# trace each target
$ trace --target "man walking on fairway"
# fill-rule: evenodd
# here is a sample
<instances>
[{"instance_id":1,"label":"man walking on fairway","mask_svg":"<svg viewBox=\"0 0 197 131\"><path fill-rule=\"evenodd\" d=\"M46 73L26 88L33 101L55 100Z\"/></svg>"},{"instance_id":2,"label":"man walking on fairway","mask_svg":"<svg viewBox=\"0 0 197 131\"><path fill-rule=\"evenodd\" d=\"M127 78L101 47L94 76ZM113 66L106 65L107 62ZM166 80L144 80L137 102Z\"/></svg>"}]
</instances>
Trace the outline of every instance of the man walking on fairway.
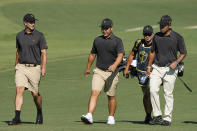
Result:
<instances>
[{"instance_id":1,"label":"man walking on fairway","mask_svg":"<svg viewBox=\"0 0 197 131\"><path fill-rule=\"evenodd\" d=\"M148 57L152 44L152 40L154 33L153 35L153 30L152 26L148 25L143 27L143 33L144 39L139 39L136 41L134 46L128 58L127 64L125 70L124 69L124 74L125 76L129 74L129 66L130 66L132 62L136 57L137 55L137 68L136 66L138 80L143 92L143 101L144 107L146 114L146 116L144 122L145 124L149 124L149 122L152 118L151 117L152 108L150 98L150 89L148 85L149 85L149 79L146 75L146 73L148 62Z\"/></svg>"},{"instance_id":2,"label":"man walking on fairway","mask_svg":"<svg viewBox=\"0 0 197 131\"><path fill-rule=\"evenodd\" d=\"M186 49L184 40L182 36L176 32L172 30L172 24L171 26L172 21L171 17L167 15L163 15L165 16L162 16L160 22L159 21L160 27L160 32L156 33L153 39L153 43L149 57L149 61L147 69L147 73L148 77L150 74L150 85L151 101L153 109L153 120L149 123L153 125L158 124L160 124L166 126L170 126L171 124L172 119L173 103L174 99L173 98L173 94L174 86L178 71L177 65L185 58L187 52ZM159 92L160 86L163 82L163 84L165 103L164 116L162 120L162 113L160 107ZM180 54L177 58L177 52L180 52ZM151 68L153 69L151 75L150 72Z\"/></svg>"},{"instance_id":3,"label":"man walking on fairway","mask_svg":"<svg viewBox=\"0 0 197 131\"><path fill-rule=\"evenodd\" d=\"M15 73L16 90L15 105L15 116L12 121L9 122L8 125L16 125L21 124L20 116L22 104L23 104L23 98L24 90L27 89L30 91L34 99L35 104L37 108L37 116L35 124L42 124L43 122L42 107L42 98L39 92L39 85L41 76L44 77L46 73L47 55L47 51L48 47L47 47L45 38L43 34L35 29L35 22L36 20L33 14L26 14L23 19L24 23L25 29L18 33L16 37L16 46L17 50L16 52ZM42 63L42 68L41 66Z\"/></svg>"},{"instance_id":4,"label":"man walking on fairway","mask_svg":"<svg viewBox=\"0 0 197 131\"><path fill-rule=\"evenodd\" d=\"M102 21L101 26L101 31L103 35L96 37L93 43L92 49L90 55L89 53L87 68L84 74L85 76L91 73L91 66L95 59L96 58L97 58L96 63L96 69L93 70L94 74L93 73L92 84L92 90L88 106L88 112L86 115L82 115L81 119L84 123L88 124L92 124L93 122L93 116L92 116L96 107L98 97L101 92L101 91L105 84L106 79L113 73L122 60L124 52L123 44L121 39L116 36L112 33L113 28L113 24L111 19L106 18ZM117 104L115 95L116 87L118 83L118 78L119 74L117 74L113 81L113 82L110 88L106 93L108 98L108 102L109 114L107 124L113 125L115 122L114 116Z\"/></svg>"}]
</instances>

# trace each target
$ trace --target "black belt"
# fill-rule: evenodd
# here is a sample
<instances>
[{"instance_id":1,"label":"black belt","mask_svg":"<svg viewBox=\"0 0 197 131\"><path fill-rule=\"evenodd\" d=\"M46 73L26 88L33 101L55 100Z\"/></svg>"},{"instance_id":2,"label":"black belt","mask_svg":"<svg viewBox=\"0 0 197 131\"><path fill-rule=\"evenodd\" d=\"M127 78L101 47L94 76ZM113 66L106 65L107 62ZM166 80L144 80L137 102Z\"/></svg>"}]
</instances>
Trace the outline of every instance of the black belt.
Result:
<instances>
[{"instance_id":1,"label":"black belt","mask_svg":"<svg viewBox=\"0 0 197 131\"><path fill-rule=\"evenodd\" d=\"M39 64L23 64L24 66L29 67L35 67ZM21 64L21 63L20 62L20 64Z\"/></svg>"},{"instance_id":2,"label":"black belt","mask_svg":"<svg viewBox=\"0 0 197 131\"><path fill-rule=\"evenodd\" d=\"M160 67L166 67L170 66L171 63L169 63L165 65L155 64L156 65Z\"/></svg>"},{"instance_id":3,"label":"black belt","mask_svg":"<svg viewBox=\"0 0 197 131\"><path fill-rule=\"evenodd\" d=\"M107 69L103 69L96 67L99 69L106 72L113 72Z\"/></svg>"}]
</instances>

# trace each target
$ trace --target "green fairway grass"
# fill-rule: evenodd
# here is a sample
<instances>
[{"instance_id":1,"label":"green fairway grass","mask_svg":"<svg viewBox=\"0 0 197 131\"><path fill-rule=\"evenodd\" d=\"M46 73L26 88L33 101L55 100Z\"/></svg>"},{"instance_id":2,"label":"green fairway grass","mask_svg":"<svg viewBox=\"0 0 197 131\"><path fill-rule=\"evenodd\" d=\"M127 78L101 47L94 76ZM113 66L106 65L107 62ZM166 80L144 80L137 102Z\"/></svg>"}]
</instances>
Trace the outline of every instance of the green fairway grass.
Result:
<instances>
[{"instance_id":1,"label":"green fairway grass","mask_svg":"<svg viewBox=\"0 0 197 131\"><path fill-rule=\"evenodd\" d=\"M0 131L99 131L129 131L164 131L168 130L173 131L192 131L197 130L197 95L196 82L197 71L196 67L197 63L197 29L187 29L184 27L193 26L197 26L197 0L129 0L0 0L0 95ZM137 79L124 79L120 73L120 81L117 91L117 98L118 102L117 111L115 115L116 125L110 126L105 124L108 116L107 102L107 98L104 92L100 94L97 108L94 115L94 125L84 125L80 119L81 115L87 113L88 102L91 91L91 85L92 73L87 77L82 76L86 67L88 55L91 49L94 38L101 34L99 26L102 19L108 17L114 21L114 33L122 39L124 44L126 57L133 46L135 40L143 37L140 30L127 32L126 30L145 26L146 24L156 25L161 16L166 14L170 15L173 19L172 23L173 29L179 33L184 37L187 48L188 54L185 60L185 73L182 79L191 87L193 91L191 94L177 78L174 93L174 107L172 125L169 127L144 125L143 122L145 115L142 102L142 91L138 86ZM24 102L21 114L22 126L8 126L7 122L13 118L14 114L15 85L14 80L14 68L16 48L15 40L16 34L24 28L22 18L27 13L32 13L40 20L36 22L36 28L45 34L48 46L48 55L47 74L42 80L40 86L40 92L43 98L43 103L44 125L34 125L36 117L36 108L34 105L33 98L27 90L24 95ZM164 100L162 94L162 86L161 88L161 104L163 110ZM159 31L159 28L154 28L155 32ZM92 69L96 66L93 65Z\"/></svg>"}]
</instances>

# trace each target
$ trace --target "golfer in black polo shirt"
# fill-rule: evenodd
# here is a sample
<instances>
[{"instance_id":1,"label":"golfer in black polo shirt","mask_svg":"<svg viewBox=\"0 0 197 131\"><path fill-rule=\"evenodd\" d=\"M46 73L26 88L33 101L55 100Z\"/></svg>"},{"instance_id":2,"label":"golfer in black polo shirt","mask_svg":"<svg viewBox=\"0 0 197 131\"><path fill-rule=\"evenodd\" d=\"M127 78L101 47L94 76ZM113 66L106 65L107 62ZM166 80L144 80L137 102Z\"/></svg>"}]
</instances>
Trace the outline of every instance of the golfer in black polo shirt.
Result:
<instances>
[{"instance_id":1,"label":"golfer in black polo shirt","mask_svg":"<svg viewBox=\"0 0 197 131\"><path fill-rule=\"evenodd\" d=\"M15 69L16 71L15 76L16 88L15 109L15 116L12 121L11 121L7 124L12 125L17 125L21 123L20 116L21 109L23 102L23 94L25 89L27 89L31 92L34 99L35 104L37 108L37 116L35 125L36 124L42 124L43 122L42 109L42 98L38 90L39 86L40 78L41 76L45 76L46 70L47 56L46 51L47 53L47 48L46 41L43 34L35 29L35 20L36 20L33 14L26 14L23 19L24 23L25 29L18 33L16 37L16 46L17 50L16 55ZM41 64L42 62L42 66L41 68ZM42 60L41 58L42 55Z\"/></svg>"},{"instance_id":2,"label":"golfer in black polo shirt","mask_svg":"<svg viewBox=\"0 0 197 131\"><path fill-rule=\"evenodd\" d=\"M88 112L86 115L82 115L81 120L85 123L91 124L93 123L93 119L92 115L96 107L98 97L101 91L105 84L106 79L110 76L113 71L115 71L115 70L122 60L124 52L123 44L121 39L116 36L112 33L113 28L113 24L111 20L107 18L102 21L101 26L101 31L103 35L96 37L93 43L92 49L90 54L89 55L88 61L87 68L84 74L85 76L89 74L91 71L90 69L93 62L94 62L95 58L97 58L96 65L96 69L93 70L94 74L92 80L92 91L89 102L88 108ZM109 116L108 119L107 124L113 125L115 122L114 116L116 108L116 100L115 93L116 87L118 83L118 78L119 74L117 74L117 75L114 79L111 88L106 93L108 97Z\"/></svg>"},{"instance_id":3,"label":"golfer in black polo shirt","mask_svg":"<svg viewBox=\"0 0 197 131\"><path fill-rule=\"evenodd\" d=\"M147 72L148 77L150 75L150 86L151 100L153 111L153 115L154 117L152 121L150 121L150 124L154 125L155 124L160 124L166 126L167 126L171 125L173 106L173 92L174 86L178 71L177 65L184 59L187 53L183 37L181 35L176 32L172 30L172 26L171 24L172 20L170 16L166 15L164 15L163 17L162 15L160 22L159 21L160 27L160 32L156 33L153 39L153 43L150 54L149 55L149 60ZM162 113L160 107L159 92L160 86L163 82L163 84L165 103L164 116L162 120ZM180 52L180 54L177 58L177 52ZM153 68L151 75L150 73L151 67L152 68Z\"/></svg>"}]
</instances>

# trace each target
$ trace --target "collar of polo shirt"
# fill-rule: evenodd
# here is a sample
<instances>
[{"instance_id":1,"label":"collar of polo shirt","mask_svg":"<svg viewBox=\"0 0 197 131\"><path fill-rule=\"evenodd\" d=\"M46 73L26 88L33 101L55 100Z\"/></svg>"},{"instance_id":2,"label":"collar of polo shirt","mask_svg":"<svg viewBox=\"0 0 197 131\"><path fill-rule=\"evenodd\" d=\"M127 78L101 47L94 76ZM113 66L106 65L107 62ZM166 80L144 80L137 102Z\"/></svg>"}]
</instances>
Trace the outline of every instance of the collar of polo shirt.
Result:
<instances>
[{"instance_id":1,"label":"collar of polo shirt","mask_svg":"<svg viewBox=\"0 0 197 131\"><path fill-rule=\"evenodd\" d=\"M109 38L104 37L104 34L103 37L105 39L113 39L114 37L114 35L113 32Z\"/></svg>"},{"instance_id":2,"label":"collar of polo shirt","mask_svg":"<svg viewBox=\"0 0 197 131\"><path fill-rule=\"evenodd\" d=\"M29 35L33 35L35 31L35 29L30 33L29 34L25 32L25 28L24 30L24 34Z\"/></svg>"}]
</instances>

